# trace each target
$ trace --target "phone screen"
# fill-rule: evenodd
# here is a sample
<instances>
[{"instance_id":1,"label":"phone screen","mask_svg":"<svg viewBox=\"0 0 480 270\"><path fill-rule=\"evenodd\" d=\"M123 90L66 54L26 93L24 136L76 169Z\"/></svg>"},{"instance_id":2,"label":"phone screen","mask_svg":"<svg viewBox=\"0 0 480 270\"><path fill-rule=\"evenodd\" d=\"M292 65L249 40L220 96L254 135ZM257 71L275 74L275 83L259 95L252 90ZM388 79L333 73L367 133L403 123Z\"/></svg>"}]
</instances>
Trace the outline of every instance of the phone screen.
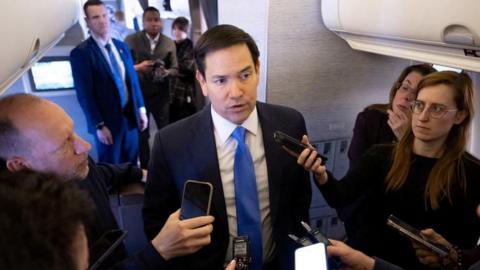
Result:
<instances>
[{"instance_id":1,"label":"phone screen","mask_svg":"<svg viewBox=\"0 0 480 270\"><path fill-rule=\"evenodd\" d=\"M295 252L295 270L327 270L327 259L325 247L324 243L319 243L305 247L298 248Z\"/></svg>"},{"instance_id":2,"label":"phone screen","mask_svg":"<svg viewBox=\"0 0 480 270\"><path fill-rule=\"evenodd\" d=\"M293 151L298 154L299 154L306 148L308 148L308 146L280 131L276 131L275 133L274 131L274 137L275 141L283 145L292 151Z\"/></svg>"},{"instance_id":3,"label":"phone screen","mask_svg":"<svg viewBox=\"0 0 480 270\"><path fill-rule=\"evenodd\" d=\"M191 180L187 180L184 186L184 190L182 200L181 210L180 217L182 220L200 216L204 216L209 214L213 187L210 183Z\"/></svg>"},{"instance_id":4,"label":"phone screen","mask_svg":"<svg viewBox=\"0 0 480 270\"><path fill-rule=\"evenodd\" d=\"M274 140L291 151L295 152L296 154L300 154L305 148L309 148L309 146L290 136L280 131L275 131L274 134ZM328 158L318 153L317 152L317 157L322 159L321 160L321 165L325 165Z\"/></svg>"}]
</instances>

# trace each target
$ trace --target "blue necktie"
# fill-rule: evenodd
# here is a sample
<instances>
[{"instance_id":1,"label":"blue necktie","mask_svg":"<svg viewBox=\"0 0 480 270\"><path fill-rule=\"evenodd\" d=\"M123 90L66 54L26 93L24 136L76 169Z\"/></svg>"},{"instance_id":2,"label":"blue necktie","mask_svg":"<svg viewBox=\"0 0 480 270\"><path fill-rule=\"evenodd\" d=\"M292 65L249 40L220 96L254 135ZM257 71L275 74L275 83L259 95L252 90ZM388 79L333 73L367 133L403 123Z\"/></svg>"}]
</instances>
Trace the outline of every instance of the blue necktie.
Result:
<instances>
[{"instance_id":1,"label":"blue necktie","mask_svg":"<svg viewBox=\"0 0 480 270\"><path fill-rule=\"evenodd\" d=\"M243 127L238 126L231 135L237 142L237 146L235 154L234 167L234 175L235 195L237 218L237 228L239 236L248 236L250 241L251 254L252 260L249 266L249 270L262 270L262 239L261 220L255 172L253 161L248 147L245 143L245 137L246 131Z\"/></svg>"},{"instance_id":2,"label":"blue necktie","mask_svg":"<svg viewBox=\"0 0 480 270\"><path fill-rule=\"evenodd\" d=\"M126 104L125 90L121 74L121 70L119 64L116 59L116 58L113 53L110 42L105 45L106 50L107 50L111 65L111 69L113 76L114 81L117 87L122 107L123 108Z\"/></svg>"}]
</instances>

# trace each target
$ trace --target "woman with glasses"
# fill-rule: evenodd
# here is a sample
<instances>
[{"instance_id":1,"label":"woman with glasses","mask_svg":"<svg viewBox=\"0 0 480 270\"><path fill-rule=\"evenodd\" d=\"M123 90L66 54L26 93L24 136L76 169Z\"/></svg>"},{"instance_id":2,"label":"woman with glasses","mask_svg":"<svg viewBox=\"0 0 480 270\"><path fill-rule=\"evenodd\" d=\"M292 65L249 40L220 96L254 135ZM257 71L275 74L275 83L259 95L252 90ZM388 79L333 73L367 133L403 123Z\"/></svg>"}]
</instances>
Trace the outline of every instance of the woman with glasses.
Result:
<instances>
[{"instance_id":1,"label":"woman with glasses","mask_svg":"<svg viewBox=\"0 0 480 270\"><path fill-rule=\"evenodd\" d=\"M407 66L401 73L391 88L389 96L389 103L385 104L374 104L369 106L358 114L353 131L353 135L348 153L350 164L350 168L355 167L362 155L371 147L376 144L392 143L399 140L404 134L409 122L411 112L410 105L415 96L418 83L425 76L435 71L430 65L424 64ZM370 191L366 191L364 195L360 197L351 204L338 210L339 217L344 221L345 228L349 244L353 247L362 249L368 240L365 231L370 229L365 227L363 221L370 211L370 202L366 199L367 195Z\"/></svg>"},{"instance_id":2,"label":"woman with glasses","mask_svg":"<svg viewBox=\"0 0 480 270\"><path fill-rule=\"evenodd\" d=\"M431 228L463 250L475 247L480 231L480 222L476 215L476 208L480 201L480 161L465 151L469 129L473 115L473 93L472 82L468 75L448 71L432 73L423 78L418 85L418 92L413 105L411 123L403 137L395 145L378 145L371 148L360 160L358 166L352 168L342 180L338 181L321 165L314 150L306 149L298 158L298 163L314 173L316 182L330 206L338 208L350 203L370 189L368 196L372 202L369 215L363 220L368 226L368 255L378 256L407 269L423 269L423 265L418 260L411 242L397 232L387 227L386 223L387 217L391 214L418 229ZM467 267L469 263L467 257L452 255L449 261ZM308 144L308 138L304 135L303 142ZM459 254L454 251L450 248L451 254ZM455 269L450 265L447 269Z\"/></svg>"},{"instance_id":3,"label":"woman with glasses","mask_svg":"<svg viewBox=\"0 0 480 270\"><path fill-rule=\"evenodd\" d=\"M350 163L351 168L360 158L372 145L382 143L391 143L400 139L403 135L406 129L410 115L410 103L415 95L418 83L423 77L435 71L430 65L424 64L412 65L405 68L394 83L390 91L388 104L374 104L369 106L358 114L354 127L352 140L348 152Z\"/></svg>"}]
</instances>

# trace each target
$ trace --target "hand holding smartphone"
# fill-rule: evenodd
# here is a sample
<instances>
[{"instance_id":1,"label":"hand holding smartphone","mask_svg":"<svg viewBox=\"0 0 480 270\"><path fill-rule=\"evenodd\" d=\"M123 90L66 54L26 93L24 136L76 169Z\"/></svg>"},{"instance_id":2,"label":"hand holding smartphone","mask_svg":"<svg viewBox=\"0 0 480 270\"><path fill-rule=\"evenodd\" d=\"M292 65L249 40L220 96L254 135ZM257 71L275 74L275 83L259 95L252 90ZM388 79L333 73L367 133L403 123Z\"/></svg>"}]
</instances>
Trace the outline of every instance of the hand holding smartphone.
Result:
<instances>
[{"instance_id":1,"label":"hand holding smartphone","mask_svg":"<svg viewBox=\"0 0 480 270\"><path fill-rule=\"evenodd\" d=\"M211 183L192 180L185 181L181 205L180 215L180 219L182 220L196 217L209 215L213 190L213 187Z\"/></svg>"},{"instance_id":2,"label":"hand holding smartphone","mask_svg":"<svg viewBox=\"0 0 480 270\"><path fill-rule=\"evenodd\" d=\"M306 148L310 148L309 146L290 136L280 131L275 131L274 134L274 139L275 141L283 146L299 155ZM325 165L325 164L328 159L328 158L318 153L317 154L317 158L321 158L321 166Z\"/></svg>"},{"instance_id":3,"label":"hand holding smartphone","mask_svg":"<svg viewBox=\"0 0 480 270\"><path fill-rule=\"evenodd\" d=\"M416 229L411 226L393 215L390 215L387 220L387 225L396 230L401 234L418 243L428 248L442 257L448 256L449 253L448 248L440 244L432 242L422 236L419 230Z\"/></svg>"},{"instance_id":4,"label":"hand holding smartphone","mask_svg":"<svg viewBox=\"0 0 480 270\"><path fill-rule=\"evenodd\" d=\"M295 270L328 270L327 263L327 259L325 245L322 243L318 243L309 246L296 249L295 254Z\"/></svg>"}]
</instances>

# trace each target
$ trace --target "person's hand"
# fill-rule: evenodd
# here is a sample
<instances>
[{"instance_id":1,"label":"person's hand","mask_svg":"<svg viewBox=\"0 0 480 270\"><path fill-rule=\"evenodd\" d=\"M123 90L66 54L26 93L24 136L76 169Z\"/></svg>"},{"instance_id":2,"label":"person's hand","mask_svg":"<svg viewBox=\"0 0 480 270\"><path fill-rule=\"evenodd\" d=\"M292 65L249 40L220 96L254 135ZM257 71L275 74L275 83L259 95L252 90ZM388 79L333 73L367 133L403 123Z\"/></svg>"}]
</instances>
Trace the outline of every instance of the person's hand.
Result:
<instances>
[{"instance_id":1,"label":"person's hand","mask_svg":"<svg viewBox=\"0 0 480 270\"><path fill-rule=\"evenodd\" d=\"M212 224L214 220L213 216L203 216L184 220L180 220L180 209L170 215L163 227L156 237L152 240L152 244L159 253L165 260L169 260L173 258L183 256L194 253L203 247L209 244L211 240L211 236L210 235L213 229L213 225Z\"/></svg>"},{"instance_id":2,"label":"person's hand","mask_svg":"<svg viewBox=\"0 0 480 270\"><path fill-rule=\"evenodd\" d=\"M140 117L139 122L140 122L139 125L141 131L144 131L148 126L148 118L146 112L142 111L140 111L139 114Z\"/></svg>"},{"instance_id":3,"label":"person's hand","mask_svg":"<svg viewBox=\"0 0 480 270\"><path fill-rule=\"evenodd\" d=\"M316 179L321 185L326 183L328 179L328 176L326 172L326 167L320 164L322 162L321 158L317 158L317 152L314 147L310 144L306 135L303 135L302 142L310 147L305 149L298 155L295 153L284 147L289 153L297 157L297 163L302 166L308 171L313 172Z\"/></svg>"},{"instance_id":4,"label":"person's hand","mask_svg":"<svg viewBox=\"0 0 480 270\"><path fill-rule=\"evenodd\" d=\"M97 132L97 136L100 142L107 145L112 145L113 143L113 138L110 131L107 126L103 126L102 129L97 129L96 134Z\"/></svg>"},{"instance_id":5,"label":"person's hand","mask_svg":"<svg viewBox=\"0 0 480 270\"><path fill-rule=\"evenodd\" d=\"M237 261L234 260L230 261L230 262L225 269L226 270L235 270L236 268L236 262Z\"/></svg>"},{"instance_id":6,"label":"person's hand","mask_svg":"<svg viewBox=\"0 0 480 270\"><path fill-rule=\"evenodd\" d=\"M389 109L388 111L387 109L388 116L388 120L387 122L397 139L398 140L400 140L405 133L410 123L410 118L406 112L400 110L397 112L395 112Z\"/></svg>"},{"instance_id":7,"label":"person's hand","mask_svg":"<svg viewBox=\"0 0 480 270\"><path fill-rule=\"evenodd\" d=\"M145 60L135 65L134 66L135 70L139 72L146 73L148 73L152 71L153 67L155 61L153 60Z\"/></svg>"},{"instance_id":8,"label":"person's hand","mask_svg":"<svg viewBox=\"0 0 480 270\"><path fill-rule=\"evenodd\" d=\"M450 263L452 262L447 261L451 259L456 260L456 254L450 254L454 258L441 258L438 254L434 252L430 249L419 243L411 241L415 251L416 255L419 261L423 264L429 266L427 267L436 268ZM421 231L421 235L427 240L434 243L440 244L444 246L453 251L452 246L448 241L439 234L434 231L434 230L429 228Z\"/></svg>"},{"instance_id":9,"label":"person's hand","mask_svg":"<svg viewBox=\"0 0 480 270\"><path fill-rule=\"evenodd\" d=\"M342 270L372 270L374 266L375 262L373 258L368 256L361 252L350 247L343 242L330 239L330 243L331 241L333 245L327 246L327 252L328 256L333 256L338 257L343 264Z\"/></svg>"}]
</instances>

